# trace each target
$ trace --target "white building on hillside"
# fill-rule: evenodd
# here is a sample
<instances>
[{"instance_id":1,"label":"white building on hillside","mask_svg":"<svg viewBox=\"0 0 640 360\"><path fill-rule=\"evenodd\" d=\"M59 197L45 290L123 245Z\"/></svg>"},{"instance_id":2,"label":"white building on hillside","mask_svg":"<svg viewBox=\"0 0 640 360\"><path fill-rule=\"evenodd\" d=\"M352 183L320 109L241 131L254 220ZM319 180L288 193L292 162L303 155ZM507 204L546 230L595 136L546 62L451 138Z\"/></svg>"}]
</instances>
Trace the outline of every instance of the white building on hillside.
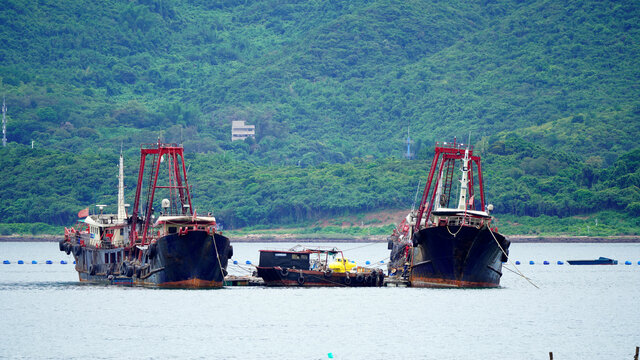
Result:
<instances>
[{"instance_id":1,"label":"white building on hillside","mask_svg":"<svg viewBox=\"0 0 640 360\"><path fill-rule=\"evenodd\" d=\"M246 125L244 121L232 121L232 136L231 141L239 140L243 140L249 137L255 137L255 125Z\"/></svg>"}]
</instances>

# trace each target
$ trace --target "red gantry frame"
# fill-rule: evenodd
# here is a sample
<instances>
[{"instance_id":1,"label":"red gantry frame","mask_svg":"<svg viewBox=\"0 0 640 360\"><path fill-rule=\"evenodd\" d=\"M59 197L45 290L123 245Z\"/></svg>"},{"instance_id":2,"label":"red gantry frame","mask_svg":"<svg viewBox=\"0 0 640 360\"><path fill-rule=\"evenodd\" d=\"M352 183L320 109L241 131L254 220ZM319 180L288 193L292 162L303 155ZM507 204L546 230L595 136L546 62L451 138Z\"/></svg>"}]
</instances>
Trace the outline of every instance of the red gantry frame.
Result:
<instances>
[{"instance_id":1,"label":"red gantry frame","mask_svg":"<svg viewBox=\"0 0 640 360\"><path fill-rule=\"evenodd\" d=\"M190 190L188 184L183 152L183 148L175 144L162 144L159 140L157 144L145 144L141 146L141 157L134 205L132 215L132 230L130 234L131 245L139 244L143 246L148 244L148 233L151 222L151 216L153 212L153 202L156 189L169 189L169 193L171 212L176 215L193 215L193 210L191 202ZM136 225L139 212L140 200L145 168L146 158L151 155L153 156L152 162L153 166L149 178L149 184L147 190L147 206L144 216L143 230L141 240L136 231L137 227ZM158 177L161 165L164 161L166 163L164 167L168 169L168 185L158 185ZM179 199L180 208L176 207Z\"/></svg>"},{"instance_id":2,"label":"red gantry frame","mask_svg":"<svg viewBox=\"0 0 640 360\"><path fill-rule=\"evenodd\" d=\"M465 151L469 149L469 174L468 195L467 199L470 199L467 203L465 210L475 210L475 206L473 202L474 186L473 173L473 164L477 165L477 172L481 201L480 210L485 212L485 206L483 185L481 165L479 156L473 156L473 147L458 143L454 139L454 143L440 142L436 142L435 153L432 162L427 183L426 183L418 212L415 227L415 232L419 232L421 222L423 217L428 220L431 214L436 194L443 171L447 168L447 177L443 189L443 193L448 202L450 197L451 183L456 160L462 160L465 155ZM438 173L432 190L431 187L438 164L440 163ZM428 205L426 204L431 191L431 195Z\"/></svg>"}]
</instances>

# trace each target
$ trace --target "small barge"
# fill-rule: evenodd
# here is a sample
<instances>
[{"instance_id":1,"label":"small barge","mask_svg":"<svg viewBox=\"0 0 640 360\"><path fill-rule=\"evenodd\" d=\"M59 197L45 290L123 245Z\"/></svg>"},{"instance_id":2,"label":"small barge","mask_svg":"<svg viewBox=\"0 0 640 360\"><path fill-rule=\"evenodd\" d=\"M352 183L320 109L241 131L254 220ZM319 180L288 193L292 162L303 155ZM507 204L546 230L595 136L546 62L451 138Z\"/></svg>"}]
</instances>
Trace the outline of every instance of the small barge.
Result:
<instances>
[{"instance_id":1,"label":"small barge","mask_svg":"<svg viewBox=\"0 0 640 360\"><path fill-rule=\"evenodd\" d=\"M330 287L369 287L382 286L385 278L383 270L379 270L360 267L344 258L342 252L334 248L330 249L316 249L286 250L282 251L276 250L260 250L260 259L256 274L263 279L266 286ZM336 260L329 264L330 257Z\"/></svg>"}]
</instances>

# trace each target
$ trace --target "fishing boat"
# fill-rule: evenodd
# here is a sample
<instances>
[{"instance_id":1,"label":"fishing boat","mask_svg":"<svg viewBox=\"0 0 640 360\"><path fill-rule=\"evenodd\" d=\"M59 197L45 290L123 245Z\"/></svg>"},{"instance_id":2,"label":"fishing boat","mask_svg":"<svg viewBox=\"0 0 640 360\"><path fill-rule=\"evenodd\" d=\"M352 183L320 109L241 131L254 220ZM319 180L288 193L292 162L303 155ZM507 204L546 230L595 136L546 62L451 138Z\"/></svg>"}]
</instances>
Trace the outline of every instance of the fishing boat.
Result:
<instances>
[{"instance_id":1,"label":"fishing boat","mask_svg":"<svg viewBox=\"0 0 640 360\"><path fill-rule=\"evenodd\" d=\"M588 260L567 260L567 262L571 265L617 265L618 261L616 260L604 257L599 257L598 259Z\"/></svg>"},{"instance_id":2,"label":"fishing boat","mask_svg":"<svg viewBox=\"0 0 640 360\"><path fill-rule=\"evenodd\" d=\"M480 156L474 155L472 146L457 143L454 139L453 143L437 142L434 155L419 207L417 211L411 211L388 239L388 246L391 251L389 270L393 276L407 278L411 287L447 287L472 288L499 287L502 272L502 263L507 261L510 243L492 223L493 219L489 212L493 210L493 205L485 206L485 201ZM461 173L459 181L454 182L455 174L458 167ZM476 193L480 198L478 203Z\"/></svg>"},{"instance_id":3,"label":"fishing boat","mask_svg":"<svg viewBox=\"0 0 640 360\"><path fill-rule=\"evenodd\" d=\"M80 281L164 287L195 288L218 288L223 286L228 260L234 254L229 239L218 232L215 217L209 214L200 217L192 207L191 190L188 184L182 145L157 143L142 146L134 206L131 216L127 212L127 206L124 201L124 183L123 156L120 154L117 213L111 214L104 213L105 205L97 205L98 214L89 214L88 208L81 211L78 217L86 217L74 227L65 229L65 236L59 245L60 250L74 256ZM167 196L156 205L153 200L160 194ZM166 182L159 183L159 174L167 174ZM155 208L162 209L156 218Z\"/></svg>"},{"instance_id":4,"label":"fishing boat","mask_svg":"<svg viewBox=\"0 0 640 360\"><path fill-rule=\"evenodd\" d=\"M301 249L294 248L289 250L260 250L260 257L257 269L257 275L263 279L266 286L330 287L367 287L382 286L384 281L384 274L382 270L360 267L344 257L343 252L335 248L327 249L315 248L309 249L305 248Z\"/></svg>"}]
</instances>

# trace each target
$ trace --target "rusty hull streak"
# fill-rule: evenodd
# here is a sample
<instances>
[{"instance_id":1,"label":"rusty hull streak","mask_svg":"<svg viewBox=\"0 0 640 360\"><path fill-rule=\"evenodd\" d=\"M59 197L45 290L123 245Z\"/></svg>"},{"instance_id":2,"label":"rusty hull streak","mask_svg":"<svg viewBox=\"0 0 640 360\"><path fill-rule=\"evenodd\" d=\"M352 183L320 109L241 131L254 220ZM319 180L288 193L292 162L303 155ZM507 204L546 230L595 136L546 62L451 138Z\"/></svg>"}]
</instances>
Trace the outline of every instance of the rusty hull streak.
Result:
<instances>
[{"instance_id":1,"label":"rusty hull streak","mask_svg":"<svg viewBox=\"0 0 640 360\"><path fill-rule=\"evenodd\" d=\"M452 280L433 278L423 278L411 277L410 280L411 287L420 287L443 288L491 288L499 287L499 284L483 282L476 282L456 280Z\"/></svg>"},{"instance_id":2,"label":"rusty hull streak","mask_svg":"<svg viewBox=\"0 0 640 360\"><path fill-rule=\"evenodd\" d=\"M194 278L194 279L183 280L181 281L167 282L161 283L156 286L166 288L223 288L223 281L211 281Z\"/></svg>"}]
</instances>

